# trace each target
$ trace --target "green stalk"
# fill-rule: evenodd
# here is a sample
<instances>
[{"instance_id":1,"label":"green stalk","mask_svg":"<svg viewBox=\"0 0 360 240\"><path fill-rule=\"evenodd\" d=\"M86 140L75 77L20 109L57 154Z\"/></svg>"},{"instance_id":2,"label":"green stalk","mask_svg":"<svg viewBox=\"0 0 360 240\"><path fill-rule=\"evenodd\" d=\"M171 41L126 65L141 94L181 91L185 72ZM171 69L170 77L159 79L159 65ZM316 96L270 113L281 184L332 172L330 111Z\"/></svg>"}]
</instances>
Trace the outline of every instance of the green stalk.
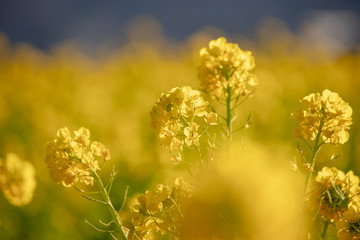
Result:
<instances>
[{"instance_id":1,"label":"green stalk","mask_svg":"<svg viewBox=\"0 0 360 240\"><path fill-rule=\"evenodd\" d=\"M320 121L318 132L317 132L313 148L312 147L312 152L310 164L311 169L308 171L305 183L303 194L303 199L301 207L299 213L298 222L295 233L295 238L293 239L297 239L298 231L300 223L301 218L305 207L306 198L308 190L312 176L316 161L317 154L319 150L320 144L320 139L322 130L324 123L324 117L322 117Z\"/></svg>"},{"instance_id":2,"label":"green stalk","mask_svg":"<svg viewBox=\"0 0 360 240\"><path fill-rule=\"evenodd\" d=\"M324 227L321 235L321 239L324 240L325 240L327 230L329 225L329 221L325 221Z\"/></svg>"},{"instance_id":3,"label":"green stalk","mask_svg":"<svg viewBox=\"0 0 360 240\"><path fill-rule=\"evenodd\" d=\"M229 82L228 81L227 88L227 95L226 102L227 114L226 121L227 129L228 141L231 142L232 140L232 115L231 98L231 90Z\"/></svg>"},{"instance_id":4,"label":"green stalk","mask_svg":"<svg viewBox=\"0 0 360 240\"><path fill-rule=\"evenodd\" d=\"M231 145L232 141L232 115L231 96L231 88L227 77L227 86L226 93L227 91L226 106L226 117L227 135L227 142L226 140L227 148L227 159L231 159L232 157L232 149Z\"/></svg>"},{"instance_id":5,"label":"green stalk","mask_svg":"<svg viewBox=\"0 0 360 240\"><path fill-rule=\"evenodd\" d=\"M311 168L308 172L305 184L304 191L304 204L308 190L313 172L312 170L315 168L315 164L318 151L319 151L320 139L323 126L324 122L324 118L323 117L320 121L320 123L319 128L317 133L312 151L311 161L310 164Z\"/></svg>"},{"instance_id":6,"label":"green stalk","mask_svg":"<svg viewBox=\"0 0 360 240\"><path fill-rule=\"evenodd\" d=\"M99 191L102 198L107 205L109 211L111 215L115 225L121 237L121 239L126 240L127 238L122 228L122 223L117 211L115 209L113 206L108 193L105 188L103 183L96 171L90 168L91 171L98 185Z\"/></svg>"}]
</instances>

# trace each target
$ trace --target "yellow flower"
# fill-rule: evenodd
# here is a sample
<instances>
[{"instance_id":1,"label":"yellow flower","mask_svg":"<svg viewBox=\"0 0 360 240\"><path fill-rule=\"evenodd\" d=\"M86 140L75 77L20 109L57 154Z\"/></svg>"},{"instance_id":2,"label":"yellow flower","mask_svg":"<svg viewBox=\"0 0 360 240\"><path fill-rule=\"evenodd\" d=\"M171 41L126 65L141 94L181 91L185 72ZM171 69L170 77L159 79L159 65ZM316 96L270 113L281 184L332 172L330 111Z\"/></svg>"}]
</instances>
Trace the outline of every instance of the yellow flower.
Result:
<instances>
[{"instance_id":1,"label":"yellow flower","mask_svg":"<svg viewBox=\"0 0 360 240\"><path fill-rule=\"evenodd\" d=\"M186 86L181 88L177 87L172 89L167 93L163 93L158 101L157 101L150 114L151 116L151 126L161 132L164 128L168 128L170 130L176 130L180 128L183 124L183 118L196 117L196 116L200 117L205 115L208 104L201 96L199 91L195 90L188 86Z\"/></svg>"},{"instance_id":2,"label":"yellow flower","mask_svg":"<svg viewBox=\"0 0 360 240\"><path fill-rule=\"evenodd\" d=\"M258 82L255 76L249 72L255 67L254 59L250 51L242 51L237 44L227 43L225 38L222 37L215 40L210 41L208 48L202 48L200 51L200 64L198 68L198 75L201 85L206 92L212 96L220 98L227 98L227 88L231 89L232 96L247 96L252 92L251 88L257 86Z\"/></svg>"},{"instance_id":3,"label":"yellow flower","mask_svg":"<svg viewBox=\"0 0 360 240\"><path fill-rule=\"evenodd\" d=\"M75 137L74 140L75 141L83 145L84 146L88 146L90 143L90 131L87 129L83 127L82 126L79 130L75 131L74 132Z\"/></svg>"},{"instance_id":4,"label":"yellow flower","mask_svg":"<svg viewBox=\"0 0 360 240\"><path fill-rule=\"evenodd\" d=\"M57 135L59 143L61 143L68 144L71 140L71 135L69 130L67 129L69 128L62 128L58 130Z\"/></svg>"},{"instance_id":5,"label":"yellow flower","mask_svg":"<svg viewBox=\"0 0 360 240\"><path fill-rule=\"evenodd\" d=\"M297 135L306 139L315 140L316 137L319 131L321 131L321 140L326 143L337 144L343 144L348 141L349 136L348 131L352 122L352 109L348 103L344 102L338 94L325 89L321 94L319 93L311 94L305 97L300 101L301 105L301 109L297 112L292 114L292 117L296 120L300 127L297 131Z\"/></svg>"},{"instance_id":6,"label":"yellow flower","mask_svg":"<svg viewBox=\"0 0 360 240\"><path fill-rule=\"evenodd\" d=\"M168 93L163 93L158 101L157 101L150 114L151 118L151 126L156 129L162 145L169 149L173 156L173 160L177 162L181 161L181 154L178 158L178 151L182 151L184 143L189 146L193 144L197 146L200 144L199 139L202 135L197 132L199 126L197 122L201 121L208 125L216 125L217 115L211 112L207 112L208 102L203 99L199 91L195 90L188 86L183 87L178 87L171 89Z\"/></svg>"},{"instance_id":7,"label":"yellow flower","mask_svg":"<svg viewBox=\"0 0 360 240\"><path fill-rule=\"evenodd\" d=\"M166 186L162 184L157 184L155 187L155 191L157 198L161 201L165 200L165 199L169 198L169 197L171 193L171 189Z\"/></svg>"},{"instance_id":8,"label":"yellow flower","mask_svg":"<svg viewBox=\"0 0 360 240\"><path fill-rule=\"evenodd\" d=\"M216 113L212 112L209 113L205 115L205 120L208 125L217 125L217 123L218 115Z\"/></svg>"},{"instance_id":9,"label":"yellow flower","mask_svg":"<svg viewBox=\"0 0 360 240\"><path fill-rule=\"evenodd\" d=\"M322 167L324 168L320 171L318 173L315 179L316 181L326 188L331 188L335 185L342 185L346 184L346 179L345 174L341 171L334 167L331 168L327 167ZM341 186L342 188L346 186Z\"/></svg>"},{"instance_id":10,"label":"yellow flower","mask_svg":"<svg viewBox=\"0 0 360 240\"><path fill-rule=\"evenodd\" d=\"M102 143L94 141L91 144L91 150L94 155L99 157L103 157L105 161L110 159L110 154L109 150L105 148L105 147Z\"/></svg>"},{"instance_id":11,"label":"yellow flower","mask_svg":"<svg viewBox=\"0 0 360 240\"><path fill-rule=\"evenodd\" d=\"M199 146L200 145L199 140L200 136L197 131L198 131L199 126L195 123L193 122L190 127L188 127L184 128L185 141L186 145L190 146L194 144L195 146Z\"/></svg>"},{"instance_id":12,"label":"yellow flower","mask_svg":"<svg viewBox=\"0 0 360 240\"><path fill-rule=\"evenodd\" d=\"M319 214L327 221L333 221L339 217L347 208L348 210L348 204L351 203L355 196L357 196L360 192L359 181L359 177L354 175L352 171L350 171L346 174L334 167L330 168L325 166L321 171L319 171L315 179L316 184L314 193L312 195L316 195L311 198L315 199L313 203L316 208L320 205Z\"/></svg>"},{"instance_id":13,"label":"yellow flower","mask_svg":"<svg viewBox=\"0 0 360 240\"><path fill-rule=\"evenodd\" d=\"M58 130L56 139L48 143L47 149L46 160L51 176L56 183L61 183L66 187L70 187L79 182L89 185L93 184L94 179L91 173L91 170L95 171L99 170L99 164L97 158L98 156L104 160L110 160L110 153L101 142L90 142L90 131L82 127L78 130L74 132L74 137L72 137L69 131L66 127Z\"/></svg>"},{"instance_id":14,"label":"yellow flower","mask_svg":"<svg viewBox=\"0 0 360 240\"><path fill-rule=\"evenodd\" d=\"M162 141L161 143L172 150L172 151L175 150L179 149L182 150L182 145L183 145L182 141L178 138L176 136L175 132L164 129L159 135L159 136Z\"/></svg>"},{"instance_id":15,"label":"yellow flower","mask_svg":"<svg viewBox=\"0 0 360 240\"><path fill-rule=\"evenodd\" d=\"M31 163L26 161L22 161L16 154L8 153L4 162L1 158L0 161L0 188L5 196L11 204L17 206L21 206L26 205L30 203L33 197L36 186L35 171L34 167Z\"/></svg>"},{"instance_id":16,"label":"yellow flower","mask_svg":"<svg viewBox=\"0 0 360 240\"><path fill-rule=\"evenodd\" d=\"M188 86L184 86L181 90L183 98L183 101L181 105L181 112L183 116L188 117L196 116L200 117L204 116L207 112L206 111L207 105L208 107L208 102L204 101L204 100L201 96L200 92L196 90L192 90L192 88Z\"/></svg>"},{"instance_id":17,"label":"yellow flower","mask_svg":"<svg viewBox=\"0 0 360 240\"><path fill-rule=\"evenodd\" d=\"M360 239L360 210L359 206L360 206L359 198L357 197L358 198L354 198L354 200L350 202L347 210L342 214L342 218L335 222L336 227L337 231L337 236L339 240L349 240Z\"/></svg>"},{"instance_id":18,"label":"yellow flower","mask_svg":"<svg viewBox=\"0 0 360 240\"><path fill-rule=\"evenodd\" d=\"M146 191L146 193L141 195L137 198L138 203L132 207L132 221L137 235L141 237L141 239L146 239L154 232L159 232L163 234L170 232L174 234L178 237L179 231L179 225L182 218L183 217L182 210L184 202L188 200L193 189L181 178L176 178L174 187L172 189L165 185L161 184L156 185L154 191Z\"/></svg>"}]
</instances>

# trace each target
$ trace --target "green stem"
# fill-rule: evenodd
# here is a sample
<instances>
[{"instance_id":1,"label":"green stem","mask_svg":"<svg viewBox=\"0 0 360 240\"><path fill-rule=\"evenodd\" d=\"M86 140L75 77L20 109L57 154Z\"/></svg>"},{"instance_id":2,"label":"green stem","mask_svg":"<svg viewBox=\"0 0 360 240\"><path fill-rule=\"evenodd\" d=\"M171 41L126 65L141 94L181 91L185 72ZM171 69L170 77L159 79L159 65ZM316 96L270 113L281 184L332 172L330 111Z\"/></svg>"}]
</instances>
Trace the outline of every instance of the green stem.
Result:
<instances>
[{"instance_id":1,"label":"green stem","mask_svg":"<svg viewBox=\"0 0 360 240\"><path fill-rule=\"evenodd\" d=\"M321 235L321 239L324 240L325 240L327 230L329 225L329 221L326 221L324 225L323 230Z\"/></svg>"},{"instance_id":2,"label":"green stem","mask_svg":"<svg viewBox=\"0 0 360 240\"><path fill-rule=\"evenodd\" d=\"M124 232L122 227L122 223L117 211L115 209L113 206L108 193L105 188L103 183L96 171L90 168L91 171L98 185L99 191L102 198L107 205L110 213L115 224L116 228L119 233L121 237L121 239L126 240L127 238Z\"/></svg>"},{"instance_id":3,"label":"green stem","mask_svg":"<svg viewBox=\"0 0 360 240\"><path fill-rule=\"evenodd\" d=\"M310 183L311 178L315 167L315 165L317 154L319 150L319 143L323 126L324 122L324 118L321 118L319 127L315 140L314 145L312 149L312 154L310 164L311 168L308 172L305 184L304 191L304 203L306 198L306 197Z\"/></svg>"},{"instance_id":4,"label":"green stem","mask_svg":"<svg viewBox=\"0 0 360 240\"><path fill-rule=\"evenodd\" d=\"M226 117L227 135L227 159L231 159L232 157L232 149L231 145L232 141L232 115L231 96L231 89L228 79L227 86L226 92L227 90L226 107L227 114Z\"/></svg>"},{"instance_id":5,"label":"green stem","mask_svg":"<svg viewBox=\"0 0 360 240\"><path fill-rule=\"evenodd\" d=\"M227 85L227 97L226 101L227 113L226 121L227 129L228 141L231 142L232 140L232 115L231 98L231 90L229 82Z\"/></svg>"},{"instance_id":6,"label":"green stem","mask_svg":"<svg viewBox=\"0 0 360 240\"><path fill-rule=\"evenodd\" d=\"M324 123L324 117L322 117L320 121L320 124L316 136L313 148L312 147L312 152L310 164L310 169L307 174L304 188L303 195L303 199L299 213L298 222L295 233L295 238L293 239L297 239L299 227L301 219L305 206L307 194L311 179L315 166L317 154L319 150L320 145L319 144L320 139L322 130Z\"/></svg>"}]
</instances>

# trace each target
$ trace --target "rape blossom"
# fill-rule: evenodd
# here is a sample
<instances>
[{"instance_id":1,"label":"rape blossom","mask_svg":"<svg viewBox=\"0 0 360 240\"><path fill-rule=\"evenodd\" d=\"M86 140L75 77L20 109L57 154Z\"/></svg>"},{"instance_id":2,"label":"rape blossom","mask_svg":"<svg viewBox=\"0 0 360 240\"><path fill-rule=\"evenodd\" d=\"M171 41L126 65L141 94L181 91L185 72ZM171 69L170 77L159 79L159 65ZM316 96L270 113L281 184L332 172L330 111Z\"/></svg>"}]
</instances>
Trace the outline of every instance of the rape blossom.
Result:
<instances>
[{"instance_id":1,"label":"rape blossom","mask_svg":"<svg viewBox=\"0 0 360 240\"><path fill-rule=\"evenodd\" d=\"M168 148L172 154L177 156L173 158L177 162L181 161L181 156L175 153L183 150L184 143L187 146L199 146L200 144L199 140L202 135L199 131L199 124L202 123L207 126L216 125L217 117L216 113L206 111L209 103L203 99L199 91L193 89L189 86L185 86L183 87L178 87L171 89L168 93L163 93L158 101L157 101L150 114L151 118L151 126L156 130L161 141L161 144Z\"/></svg>"},{"instance_id":2,"label":"rape blossom","mask_svg":"<svg viewBox=\"0 0 360 240\"><path fill-rule=\"evenodd\" d=\"M178 237L179 231L179 225L184 214L182 213L184 204L188 201L193 191L193 187L185 182L181 176L175 180L174 188L169 188L168 186L161 184L156 185L154 191L147 190L145 194L140 195L137 199L138 203L133 206L131 216L133 225L135 229L136 236L141 239L149 239L152 233L159 232L164 235L169 232Z\"/></svg>"},{"instance_id":3,"label":"rape blossom","mask_svg":"<svg viewBox=\"0 0 360 240\"><path fill-rule=\"evenodd\" d=\"M18 206L22 206L26 205L30 203L33 197L36 186L35 171L33 165L29 162L21 160L17 155L13 153L9 153L4 160L0 158L0 188L5 196L12 205Z\"/></svg>"},{"instance_id":4,"label":"rape blossom","mask_svg":"<svg viewBox=\"0 0 360 240\"><path fill-rule=\"evenodd\" d=\"M313 93L305 97L300 101L301 105L301 109L292 115L299 125L299 127L296 131L297 135L306 139L315 140L320 130L320 139L326 143L336 144L334 145L343 144L348 141L349 137L348 131L352 122L352 108L336 93L326 89L321 93Z\"/></svg>"},{"instance_id":5,"label":"rape blossom","mask_svg":"<svg viewBox=\"0 0 360 240\"><path fill-rule=\"evenodd\" d=\"M94 179L90 171L96 171L100 169L99 166L98 158L105 160L110 160L110 153L101 142L90 142L90 131L83 127L76 131L74 131L74 136L71 136L69 129L65 127L58 130L56 139L48 143L47 149L46 160L50 171L50 175L57 183L61 183L66 187L70 187L79 182L89 185L93 185Z\"/></svg>"},{"instance_id":6,"label":"rape blossom","mask_svg":"<svg viewBox=\"0 0 360 240\"><path fill-rule=\"evenodd\" d=\"M315 191L313 193L314 204L320 207L319 212L325 221L333 221L339 217L348 207L348 205L360 192L359 181L359 177L355 175L351 170L346 174L340 170L334 167L331 168L327 167L323 167L322 171L319 171L315 179Z\"/></svg>"},{"instance_id":7,"label":"rape blossom","mask_svg":"<svg viewBox=\"0 0 360 240\"><path fill-rule=\"evenodd\" d=\"M202 48L199 53L200 57L200 63L198 69L198 77L203 88L209 95L218 98L226 98L229 93L233 96L249 96L258 84L257 78L250 72L255 66L254 59L251 52L241 50L237 44L232 43L228 43L224 37L221 37L216 40L209 41L209 48Z\"/></svg>"}]
</instances>

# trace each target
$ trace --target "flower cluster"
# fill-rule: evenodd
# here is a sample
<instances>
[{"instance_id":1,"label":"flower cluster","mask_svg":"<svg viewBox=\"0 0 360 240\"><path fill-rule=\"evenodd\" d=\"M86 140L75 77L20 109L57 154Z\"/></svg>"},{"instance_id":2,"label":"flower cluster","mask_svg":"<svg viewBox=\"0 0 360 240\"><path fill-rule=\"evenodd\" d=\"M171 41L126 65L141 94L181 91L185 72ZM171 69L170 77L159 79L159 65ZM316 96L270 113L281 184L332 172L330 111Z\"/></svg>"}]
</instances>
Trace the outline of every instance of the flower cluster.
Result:
<instances>
[{"instance_id":1,"label":"flower cluster","mask_svg":"<svg viewBox=\"0 0 360 240\"><path fill-rule=\"evenodd\" d=\"M247 96L252 92L251 88L257 86L258 82L255 76L250 72L255 66L254 59L251 52L241 50L237 44L232 43L228 43L224 37L223 37L210 41L209 48L202 48L200 51L200 64L198 68L198 76L202 86L206 92L212 96L219 98L226 98L229 93L233 96Z\"/></svg>"},{"instance_id":2,"label":"flower cluster","mask_svg":"<svg viewBox=\"0 0 360 240\"><path fill-rule=\"evenodd\" d=\"M16 154L8 153L5 160L0 159L0 188L5 196L12 205L19 206L23 206L29 204L33 197L34 192L36 187L35 170L33 166L30 162L22 161Z\"/></svg>"},{"instance_id":3,"label":"flower cluster","mask_svg":"<svg viewBox=\"0 0 360 240\"><path fill-rule=\"evenodd\" d=\"M179 225L183 215L183 207L190 197L193 191L193 187L184 182L183 178L180 177L175 180L175 185L171 190L167 185L157 184L154 191L146 191L146 193L137 197L138 203L132 207L132 222L135 229L135 234L141 239L149 239L152 233L160 231L162 234L171 233L175 236L178 236L179 232Z\"/></svg>"},{"instance_id":4,"label":"flower cluster","mask_svg":"<svg viewBox=\"0 0 360 240\"><path fill-rule=\"evenodd\" d=\"M56 139L48 143L46 158L51 177L58 183L62 183L66 187L70 187L74 185L78 182L84 183L87 185L92 185L94 180L91 171L95 171L99 170L99 164L97 158L100 158L104 160L110 160L110 153L101 142L90 142L90 131L82 127L78 130L74 132L74 136L71 136L70 131L66 127L58 130Z\"/></svg>"},{"instance_id":5,"label":"flower cluster","mask_svg":"<svg viewBox=\"0 0 360 240\"><path fill-rule=\"evenodd\" d=\"M344 102L338 94L325 89L322 93L314 93L304 97L301 101L301 108L298 112L291 114L301 127L296 130L298 136L307 139L315 140L319 131L321 131L321 140L326 143L337 144L343 144L348 141L349 135L347 131L349 130L352 123L352 109L348 103Z\"/></svg>"},{"instance_id":6,"label":"flower cluster","mask_svg":"<svg viewBox=\"0 0 360 240\"><path fill-rule=\"evenodd\" d=\"M341 240L351 240L360 239L360 200L357 196L349 205L347 210L343 213L341 218L338 219L335 223L337 231L337 237Z\"/></svg>"},{"instance_id":7,"label":"flower cluster","mask_svg":"<svg viewBox=\"0 0 360 240\"><path fill-rule=\"evenodd\" d=\"M202 133L199 133L199 119L203 118L206 126L215 125L217 121L217 116L215 113L206 111L208 104L201 96L200 92L188 86L178 87L171 89L168 93L163 93L158 101L157 101L150 114L151 118L151 126L156 129L162 142L173 154L173 160L176 162L181 161L181 155L176 156L172 151L182 151L184 144L187 146L199 146Z\"/></svg>"},{"instance_id":8,"label":"flower cluster","mask_svg":"<svg viewBox=\"0 0 360 240\"><path fill-rule=\"evenodd\" d=\"M346 174L334 167L330 168L325 166L321 171L319 171L315 179L316 183L316 191L314 191L315 196L314 199L316 199L315 204L319 206L319 212L322 217L325 221L330 221L332 222L340 217L343 212L347 210L348 206L352 201L360 192L359 181L359 177L355 175L351 170Z\"/></svg>"}]
</instances>

